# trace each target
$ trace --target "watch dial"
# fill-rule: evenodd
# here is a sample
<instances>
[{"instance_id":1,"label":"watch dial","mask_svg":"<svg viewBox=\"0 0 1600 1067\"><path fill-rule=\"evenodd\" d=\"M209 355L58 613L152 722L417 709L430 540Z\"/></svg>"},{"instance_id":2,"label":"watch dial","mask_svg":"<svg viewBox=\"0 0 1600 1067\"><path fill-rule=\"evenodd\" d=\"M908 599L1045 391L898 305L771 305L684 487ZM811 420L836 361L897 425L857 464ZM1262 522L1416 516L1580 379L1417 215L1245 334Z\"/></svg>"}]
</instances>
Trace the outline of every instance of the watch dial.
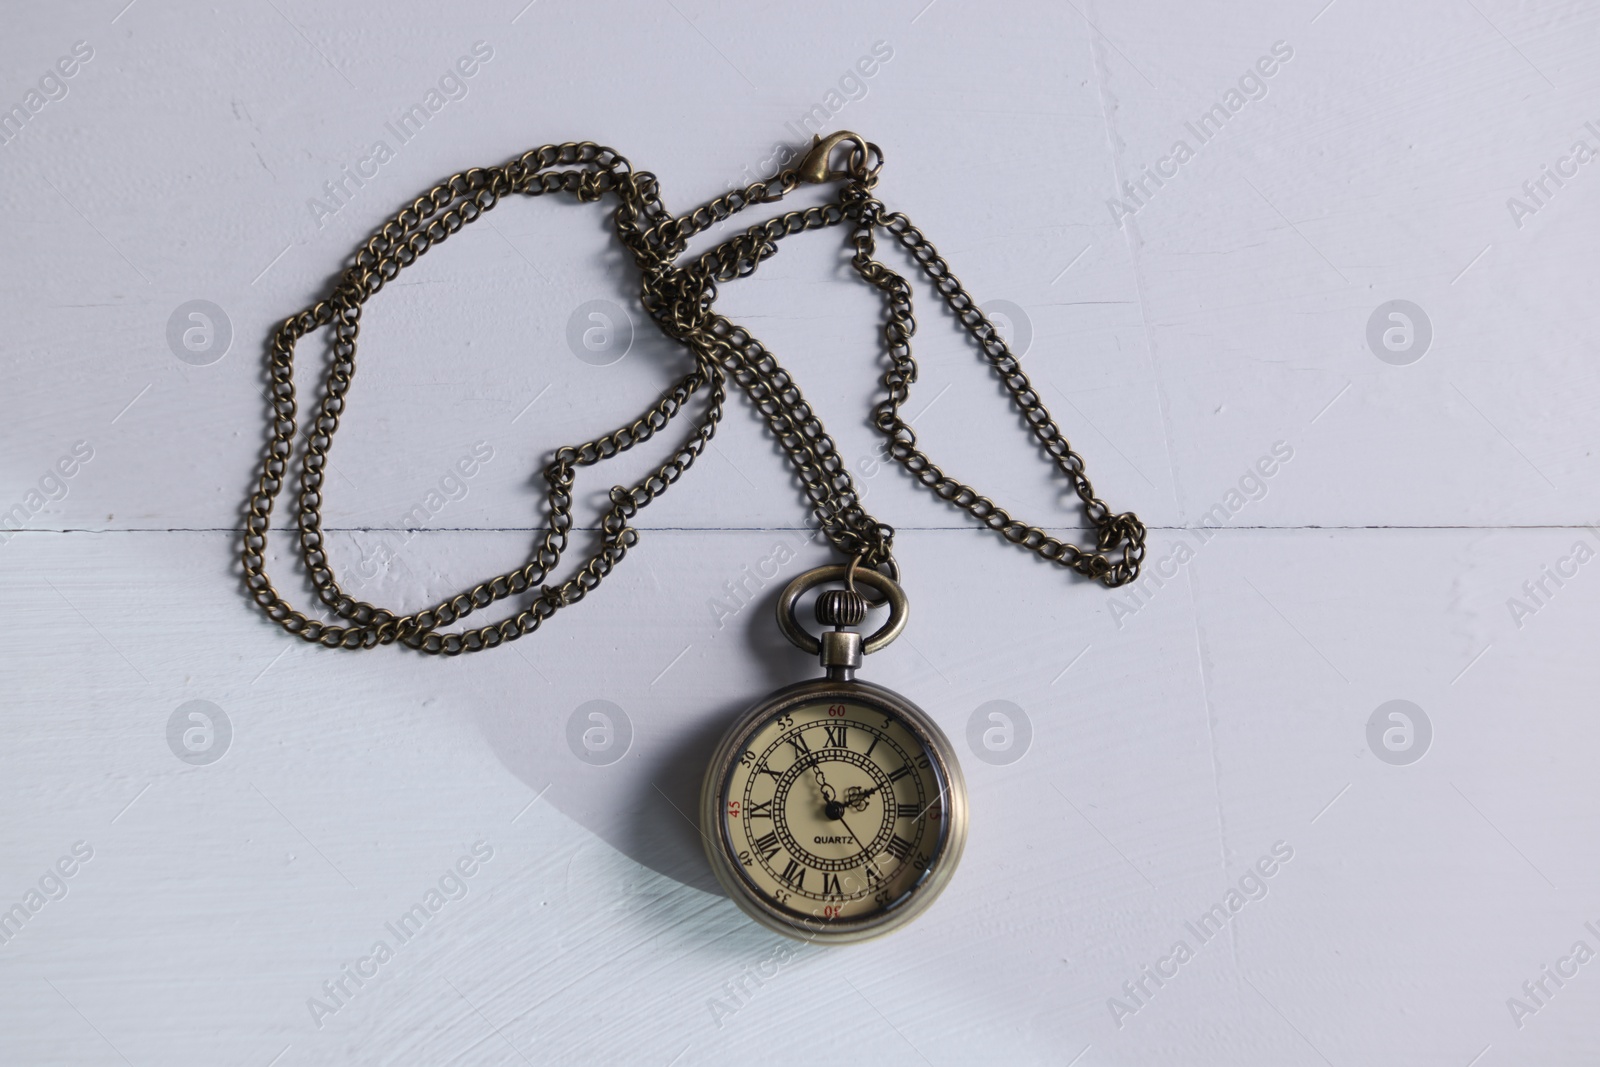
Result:
<instances>
[{"instance_id":1,"label":"watch dial","mask_svg":"<svg viewBox=\"0 0 1600 1067\"><path fill-rule=\"evenodd\" d=\"M863 919L896 907L918 886L943 847L945 814L940 772L919 737L896 716L864 702L821 700L792 708L758 726L735 759L722 797L721 826L741 877L762 898L791 914L827 922Z\"/></svg>"}]
</instances>

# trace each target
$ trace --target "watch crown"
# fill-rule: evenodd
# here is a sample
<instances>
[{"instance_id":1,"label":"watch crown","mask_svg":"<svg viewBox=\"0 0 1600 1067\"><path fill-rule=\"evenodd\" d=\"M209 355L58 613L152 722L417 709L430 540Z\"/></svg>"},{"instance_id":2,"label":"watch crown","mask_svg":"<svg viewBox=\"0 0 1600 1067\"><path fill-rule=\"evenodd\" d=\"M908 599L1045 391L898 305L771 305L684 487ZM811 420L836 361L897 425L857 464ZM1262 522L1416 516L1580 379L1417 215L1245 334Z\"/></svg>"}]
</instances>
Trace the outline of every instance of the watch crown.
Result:
<instances>
[{"instance_id":1,"label":"watch crown","mask_svg":"<svg viewBox=\"0 0 1600 1067\"><path fill-rule=\"evenodd\" d=\"M857 626L865 619L867 607L865 599L860 593L850 589L825 590L817 599L814 610L817 621L824 626L843 627Z\"/></svg>"}]
</instances>

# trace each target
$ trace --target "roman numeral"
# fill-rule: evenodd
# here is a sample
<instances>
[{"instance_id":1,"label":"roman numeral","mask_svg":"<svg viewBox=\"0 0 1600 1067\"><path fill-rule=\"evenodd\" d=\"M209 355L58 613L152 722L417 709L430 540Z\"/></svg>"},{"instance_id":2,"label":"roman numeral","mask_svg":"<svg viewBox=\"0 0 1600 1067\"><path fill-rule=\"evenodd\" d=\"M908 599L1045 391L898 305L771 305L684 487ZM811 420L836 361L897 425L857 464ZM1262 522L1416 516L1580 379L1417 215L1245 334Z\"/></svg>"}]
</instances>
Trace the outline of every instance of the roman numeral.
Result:
<instances>
[{"instance_id":1,"label":"roman numeral","mask_svg":"<svg viewBox=\"0 0 1600 1067\"><path fill-rule=\"evenodd\" d=\"M897 859L904 860L910 853L913 846L911 842L906 841L897 835L894 835L885 847L886 851Z\"/></svg>"},{"instance_id":2,"label":"roman numeral","mask_svg":"<svg viewBox=\"0 0 1600 1067\"><path fill-rule=\"evenodd\" d=\"M884 881L882 875L870 861L863 863L862 869L865 875L869 887L880 884Z\"/></svg>"},{"instance_id":3,"label":"roman numeral","mask_svg":"<svg viewBox=\"0 0 1600 1067\"><path fill-rule=\"evenodd\" d=\"M823 896L842 897L843 893L839 877L835 874L828 872L822 872L823 882L822 892Z\"/></svg>"},{"instance_id":4,"label":"roman numeral","mask_svg":"<svg viewBox=\"0 0 1600 1067\"><path fill-rule=\"evenodd\" d=\"M897 810L897 814L899 818L916 818L921 810L918 804L914 803L899 803ZM751 809L752 817L755 809Z\"/></svg>"},{"instance_id":5,"label":"roman numeral","mask_svg":"<svg viewBox=\"0 0 1600 1067\"><path fill-rule=\"evenodd\" d=\"M772 819L772 806L773 800L768 801L760 803L752 803L747 810L747 817L752 819L758 817Z\"/></svg>"},{"instance_id":6,"label":"roman numeral","mask_svg":"<svg viewBox=\"0 0 1600 1067\"><path fill-rule=\"evenodd\" d=\"M797 760L809 754L810 750L802 735L798 731L786 739L790 745L794 748Z\"/></svg>"},{"instance_id":7,"label":"roman numeral","mask_svg":"<svg viewBox=\"0 0 1600 1067\"><path fill-rule=\"evenodd\" d=\"M771 776L776 781L781 779L781 775L772 769L764 762L757 766L755 773L760 774L766 774Z\"/></svg>"},{"instance_id":8,"label":"roman numeral","mask_svg":"<svg viewBox=\"0 0 1600 1067\"><path fill-rule=\"evenodd\" d=\"M874 735L872 742L865 754L866 756L870 757L872 752L875 748L880 739L877 735Z\"/></svg>"},{"instance_id":9,"label":"roman numeral","mask_svg":"<svg viewBox=\"0 0 1600 1067\"><path fill-rule=\"evenodd\" d=\"M846 735L847 729L846 725L841 724L837 726L825 726L826 738L824 747L832 747L843 748L847 747Z\"/></svg>"},{"instance_id":10,"label":"roman numeral","mask_svg":"<svg viewBox=\"0 0 1600 1067\"><path fill-rule=\"evenodd\" d=\"M907 775L910 771L909 765L902 765L899 769L889 775L889 781L894 782Z\"/></svg>"},{"instance_id":11,"label":"roman numeral","mask_svg":"<svg viewBox=\"0 0 1600 1067\"><path fill-rule=\"evenodd\" d=\"M792 858L780 876L785 882L797 890L803 891L805 875L808 870Z\"/></svg>"},{"instance_id":12,"label":"roman numeral","mask_svg":"<svg viewBox=\"0 0 1600 1067\"><path fill-rule=\"evenodd\" d=\"M764 862L769 860L778 853L780 847L776 833L772 832L754 841L753 846Z\"/></svg>"}]
</instances>

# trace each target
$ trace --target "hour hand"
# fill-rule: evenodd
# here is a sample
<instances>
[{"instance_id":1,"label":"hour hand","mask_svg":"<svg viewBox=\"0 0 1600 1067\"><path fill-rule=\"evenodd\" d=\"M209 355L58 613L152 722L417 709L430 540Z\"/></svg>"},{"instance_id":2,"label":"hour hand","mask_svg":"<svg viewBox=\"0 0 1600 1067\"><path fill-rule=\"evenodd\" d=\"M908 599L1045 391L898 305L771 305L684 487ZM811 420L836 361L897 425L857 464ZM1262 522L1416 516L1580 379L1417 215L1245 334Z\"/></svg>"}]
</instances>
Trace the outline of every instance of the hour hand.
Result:
<instances>
[{"instance_id":1,"label":"hour hand","mask_svg":"<svg viewBox=\"0 0 1600 1067\"><path fill-rule=\"evenodd\" d=\"M848 787L843 798L843 803L858 812L865 810L867 798L882 788L881 784L864 791L855 786Z\"/></svg>"}]
</instances>

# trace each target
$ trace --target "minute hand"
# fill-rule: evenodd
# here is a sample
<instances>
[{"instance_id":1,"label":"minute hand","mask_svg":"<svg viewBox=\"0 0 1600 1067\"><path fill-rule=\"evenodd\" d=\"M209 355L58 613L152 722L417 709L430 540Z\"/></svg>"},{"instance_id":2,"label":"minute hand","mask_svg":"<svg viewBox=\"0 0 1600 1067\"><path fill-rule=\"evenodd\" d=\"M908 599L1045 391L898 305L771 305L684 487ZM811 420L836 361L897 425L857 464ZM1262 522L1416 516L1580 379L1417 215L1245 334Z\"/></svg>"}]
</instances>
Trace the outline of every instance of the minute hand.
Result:
<instances>
[{"instance_id":1,"label":"minute hand","mask_svg":"<svg viewBox=\"0 0 1600 1067\"><path fill-rule=\"evenodd\" d=\"M809 757L809 768L812 772L817 782L824 801L828 803L835 803L835 794L833 788L827 782L823 773L818 765L821 761L820 753Z\"/></svg>"}]
</instances>

